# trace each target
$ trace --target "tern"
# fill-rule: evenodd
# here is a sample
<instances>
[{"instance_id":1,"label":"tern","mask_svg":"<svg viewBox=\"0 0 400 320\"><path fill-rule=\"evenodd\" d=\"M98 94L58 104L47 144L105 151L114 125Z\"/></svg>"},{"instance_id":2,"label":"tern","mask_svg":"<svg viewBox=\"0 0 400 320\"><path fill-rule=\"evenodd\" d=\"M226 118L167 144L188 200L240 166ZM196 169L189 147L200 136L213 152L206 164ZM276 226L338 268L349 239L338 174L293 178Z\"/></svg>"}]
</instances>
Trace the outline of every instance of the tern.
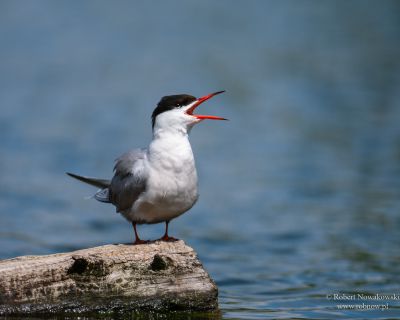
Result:
<instances>
[{"instance_id":1,"label":"tern","mask_svg":"<svg viewBox=\"0 0 400 320\"><path fill-rule=\"evenodd\" d=\"M186 94L163 96L152 113L152 140L148 147L129 151L116 159L114 169L114 175L111 180L86 177L67 172L69 176L91 185L100 189L93 195L97 201L114 204L116 211L132 223L135 236L135 244L143 244L149 242L139 238L137 230L137 224L152 224L165 222L165 234L158 240L167 241L173 241L178 240L168 235L168 226L170 221L191 209L198 199L198 180L194 157L188 135L194 125L206 119L215 120L228 120L218 116L194 114L195 109L203 103L213 97L225 91L219 91L199 98Z\"/></svg>"}]
</instances>

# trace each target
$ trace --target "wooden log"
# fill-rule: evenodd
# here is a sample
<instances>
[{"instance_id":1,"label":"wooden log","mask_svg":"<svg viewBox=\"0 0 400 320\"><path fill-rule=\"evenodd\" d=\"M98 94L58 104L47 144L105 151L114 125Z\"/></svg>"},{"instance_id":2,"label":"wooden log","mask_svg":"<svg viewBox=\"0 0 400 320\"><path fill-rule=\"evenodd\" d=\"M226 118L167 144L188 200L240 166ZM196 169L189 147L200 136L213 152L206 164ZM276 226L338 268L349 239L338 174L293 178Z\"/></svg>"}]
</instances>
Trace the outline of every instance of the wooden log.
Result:
<instances>
[{"instance_id":1,"label":"wooden log","mask_svg":"<svg viewBox=\"0 0 400 320\"><path fill-rule=\"evenodd\" d=\"M216 310L218 306L216 285L204 269L193 249L182 241L170 242L158 242L142 245L108 245L71 252L41 256L26 256L0 261L0 315L9 315L47 313L89 313L95 311L128 311L146 309L165 311L170 310Z\"/></svg>"}]
</instances>

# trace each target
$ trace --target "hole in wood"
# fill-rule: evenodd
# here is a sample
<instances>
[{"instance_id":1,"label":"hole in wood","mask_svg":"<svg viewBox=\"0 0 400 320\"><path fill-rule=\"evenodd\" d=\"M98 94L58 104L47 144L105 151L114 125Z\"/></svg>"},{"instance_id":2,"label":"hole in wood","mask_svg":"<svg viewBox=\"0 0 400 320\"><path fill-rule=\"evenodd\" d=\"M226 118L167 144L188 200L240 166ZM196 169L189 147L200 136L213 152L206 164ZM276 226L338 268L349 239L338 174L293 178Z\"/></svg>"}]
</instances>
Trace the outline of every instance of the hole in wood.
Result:
<instances>
[{"instance_id":1,"label":"hole in wood","mask_svg":"<svg viewBox=\"0 0 400 320\"><path fill-rule=\"evenodd\" d=\"M156 254L154 257L152 262L150 266L151 270L156 271L164 270L167 269L168 266L166 261L160 255Z\"/></svg>"},{"instance_id":2,"label":"hole in wood","mask_svg":"<svg viewBox=\"0 0 400 320\"><path fill-rule=\"evenodd\" d=\"M87 268L88 264L88 262L86 259L82 258L77 258L79 259L75 259L75 260L71 267L69 268L67 273L70 274L80 274L84 273Z\"/></svg>"}]
</instances>

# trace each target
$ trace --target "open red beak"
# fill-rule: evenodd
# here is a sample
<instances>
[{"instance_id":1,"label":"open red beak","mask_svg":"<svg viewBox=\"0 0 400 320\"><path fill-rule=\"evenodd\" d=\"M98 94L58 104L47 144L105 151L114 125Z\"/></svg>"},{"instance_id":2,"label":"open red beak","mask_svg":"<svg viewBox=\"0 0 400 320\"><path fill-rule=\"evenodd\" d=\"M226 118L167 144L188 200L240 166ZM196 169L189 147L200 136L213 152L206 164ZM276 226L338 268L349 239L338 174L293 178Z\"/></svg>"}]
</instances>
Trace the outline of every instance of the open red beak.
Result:
<instances>
[{"instance_id":1,"label":"open red beak","mask_svg":"<svg viewBox=\"0 0 400 320\"><path fill-rule=\"evenodd\" d=\"M226 119L221 117L209 115L203 115L193 114L194 110L201 104L214 96L222 93L226 91L217 91L219 92L212 93L210 94L197 99L195 103L187 110L186 111L187 114L195 117L202 120L204 119L219 120L228 120Z\"/></svg>"}]
</instances>

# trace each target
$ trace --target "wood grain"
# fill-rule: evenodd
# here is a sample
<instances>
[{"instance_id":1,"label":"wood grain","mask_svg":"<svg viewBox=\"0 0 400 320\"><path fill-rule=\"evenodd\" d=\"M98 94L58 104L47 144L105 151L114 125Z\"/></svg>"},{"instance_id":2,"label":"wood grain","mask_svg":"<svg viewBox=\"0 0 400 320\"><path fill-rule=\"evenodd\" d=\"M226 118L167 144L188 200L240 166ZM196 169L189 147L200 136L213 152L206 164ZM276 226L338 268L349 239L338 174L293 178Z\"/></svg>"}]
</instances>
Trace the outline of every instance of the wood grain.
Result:
<instances>
[{"instance_id":1,"label":"wood grain","mask_svg":"<svg viewBox=\"0 0 400 320\"><path fill-rule=\"evenodd\" d=\"M95 311L125 311L145 309L158 310L214 310L218 308L216 285L204 269L194 250L182 241L170 242L158 242L142 245L108 245L71 252L41 256L26 256L0 261L0 315L13 314L56 313L65 312L83 313Z\"/></svg>"}]
</instances>

